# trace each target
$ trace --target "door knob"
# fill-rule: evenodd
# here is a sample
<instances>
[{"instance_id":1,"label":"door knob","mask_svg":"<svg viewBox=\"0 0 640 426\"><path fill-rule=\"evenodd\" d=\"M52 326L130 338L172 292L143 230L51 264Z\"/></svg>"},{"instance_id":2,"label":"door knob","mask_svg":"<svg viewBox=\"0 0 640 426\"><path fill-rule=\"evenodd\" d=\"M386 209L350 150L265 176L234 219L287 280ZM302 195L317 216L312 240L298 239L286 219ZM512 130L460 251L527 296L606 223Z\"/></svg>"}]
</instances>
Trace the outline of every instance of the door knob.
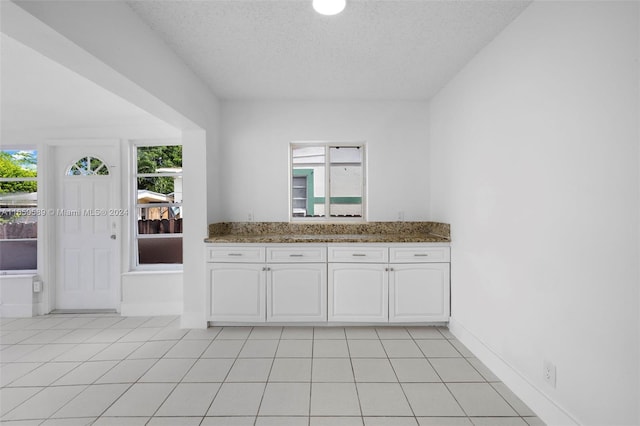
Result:
<instances>
[{"instance_id":1,"label":"door knob","mask_svg":"<svg viewBox=\"0 0 640 426\"><path fill-rule=\"evenodd\" d=\"M111 234L110 238L113 240L116 240L117 236L116 238L116 234Z\"/></svg>"}]
</instances>

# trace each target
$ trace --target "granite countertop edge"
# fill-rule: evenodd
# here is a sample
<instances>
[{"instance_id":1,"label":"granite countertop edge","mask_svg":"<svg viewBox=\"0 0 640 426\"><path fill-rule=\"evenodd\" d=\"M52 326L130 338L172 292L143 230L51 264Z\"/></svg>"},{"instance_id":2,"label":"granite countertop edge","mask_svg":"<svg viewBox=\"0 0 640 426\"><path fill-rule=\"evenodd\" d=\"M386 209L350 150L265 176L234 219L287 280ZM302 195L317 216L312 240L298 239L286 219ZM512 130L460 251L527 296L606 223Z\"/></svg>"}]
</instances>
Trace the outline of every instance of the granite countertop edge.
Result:
<instances>
[{"instance_id":1,"label":"granite countertop edge","mask_svg":"<svg viewBox=\"0 0 640 426\"><path fill-rule=\"evenodd\" d=\"M274 235L230 234L226 235L212 236L205 239L205 243L435 243L446 243L451 242L449 238L432 234L414 235L410 234L406 235L363 234L355 235L343 235L339 234L329 235L317 235L313 234L303 235Z\"/></svg>"},{"instance_id":2,"label":"granite countertop edge","mask_svg":"<svg viewBox=\"0 0 640 426\"><path fill-rule=\"evenodd\" d=\"M320 224L273 222L222 222L209 225L209 236L204 241L208 243L447 243L451 242L450 235L450 225L445 223L424 222L370 222L347 224Z\"/></svg>"}]
</instances>

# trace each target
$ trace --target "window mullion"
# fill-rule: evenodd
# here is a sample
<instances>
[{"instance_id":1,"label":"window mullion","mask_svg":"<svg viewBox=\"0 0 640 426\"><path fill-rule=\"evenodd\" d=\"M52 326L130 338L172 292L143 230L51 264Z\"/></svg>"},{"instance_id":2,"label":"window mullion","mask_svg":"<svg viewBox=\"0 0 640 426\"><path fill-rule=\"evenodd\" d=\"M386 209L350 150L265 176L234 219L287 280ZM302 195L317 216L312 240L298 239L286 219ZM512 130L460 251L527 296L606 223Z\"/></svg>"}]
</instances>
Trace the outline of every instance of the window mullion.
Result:
<instances>
[{"instance_id":1,"label":"window mullion","mask_svg":"<svg viewBox=\"0 0 640 426\"><path fill-rule=\"evenodd\" d=\"M330 145L326 144L325 147L325 215L324 219L329 221L331 217L330 212L331 184L330 173L331 175L330 164Z\"/></svg>"},{"instance_id":2,"label":"window mullion","mask_svg":"<svg viewBox=\"0 0 640 426\"><path fill-rule=\"evenodd\" d=\"M22 182L20 181L29 182L37 182L38 177L17 177L13 178L9 177L2 177L4 178L0 178L0 182Z\"/></svg>"}]
</instances>

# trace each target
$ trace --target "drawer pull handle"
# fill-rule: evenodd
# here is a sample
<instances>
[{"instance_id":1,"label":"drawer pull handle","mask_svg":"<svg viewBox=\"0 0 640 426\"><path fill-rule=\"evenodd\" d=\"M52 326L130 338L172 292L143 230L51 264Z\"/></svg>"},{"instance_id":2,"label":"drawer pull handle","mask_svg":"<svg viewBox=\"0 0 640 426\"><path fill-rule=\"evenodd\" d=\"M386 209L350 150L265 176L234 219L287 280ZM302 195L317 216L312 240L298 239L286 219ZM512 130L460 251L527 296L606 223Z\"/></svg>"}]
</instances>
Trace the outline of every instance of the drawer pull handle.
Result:
<instances>
[{"instance_id":1,"label":"drawer pull handle","mask_svg":"<svg viewBox=\"0 0 640 426\"><path fill-rule=\"evenodd\" d=\"M241 256L244 254L240 253L228 253L228 256Z\"/></svg>"},{"instance_id":2,"label":"drawer pull handle","mask_svg":"<svg viewBox=\"0 0 640 426\"><path fill-rule=\"evenodd\" d=\"M358 253L353 253L352 256L357 257L366 257L366 254Z\"/></svg>"},{"instance_id":3,"label":"drawer pull handle","mask_svg":"<svg viewBox=\"0 0 640 426\"><path fill-rule=\"evenodd\" d=\"M305 255L301 254L291 254L288 256L293 257L302 257Z\"/></svg>"},{"instance_id":4,"label":"drawer pull handle","mask_svg":"<svg viewBox=\"0 0 640 426\"><path fill-rule=\"evenodd\" d=\"M414 254L414 256L421 257L425 257L429 256L428 254L424 253L418 253Z\"/></svg>"}]
</instances>

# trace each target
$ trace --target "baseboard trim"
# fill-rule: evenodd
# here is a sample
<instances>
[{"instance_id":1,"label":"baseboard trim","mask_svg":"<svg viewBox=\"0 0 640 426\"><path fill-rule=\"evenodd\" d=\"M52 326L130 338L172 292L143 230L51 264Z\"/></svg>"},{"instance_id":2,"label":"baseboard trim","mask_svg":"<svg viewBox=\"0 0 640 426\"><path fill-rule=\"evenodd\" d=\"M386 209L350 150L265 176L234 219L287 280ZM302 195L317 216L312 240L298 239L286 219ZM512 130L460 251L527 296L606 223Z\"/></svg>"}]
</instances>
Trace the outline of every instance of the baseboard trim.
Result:
<instances>
[{"instance_id":1,"label":"baseboard trim","mask_svg":"<svg viewBox=\"0 0 640 426\"><path fill-rule=\"evenodd\" d=\"M477 337L454 318L451 318L449 325L450 332L463 344L501 380L549 426L573 426L582 424L576 418L528 380L521 373L502 358Z\"/></svg>"},{"instance_id":2,"label":"baseboard trim","mask_svg":"<svg viewBox=\"0 0 640 426\"><path fill-rule=\"evenodd\" d=\"M55 309L49 313L53 314L115 314L117 313L116 309Z\"/></svg>"}]
</instances>

